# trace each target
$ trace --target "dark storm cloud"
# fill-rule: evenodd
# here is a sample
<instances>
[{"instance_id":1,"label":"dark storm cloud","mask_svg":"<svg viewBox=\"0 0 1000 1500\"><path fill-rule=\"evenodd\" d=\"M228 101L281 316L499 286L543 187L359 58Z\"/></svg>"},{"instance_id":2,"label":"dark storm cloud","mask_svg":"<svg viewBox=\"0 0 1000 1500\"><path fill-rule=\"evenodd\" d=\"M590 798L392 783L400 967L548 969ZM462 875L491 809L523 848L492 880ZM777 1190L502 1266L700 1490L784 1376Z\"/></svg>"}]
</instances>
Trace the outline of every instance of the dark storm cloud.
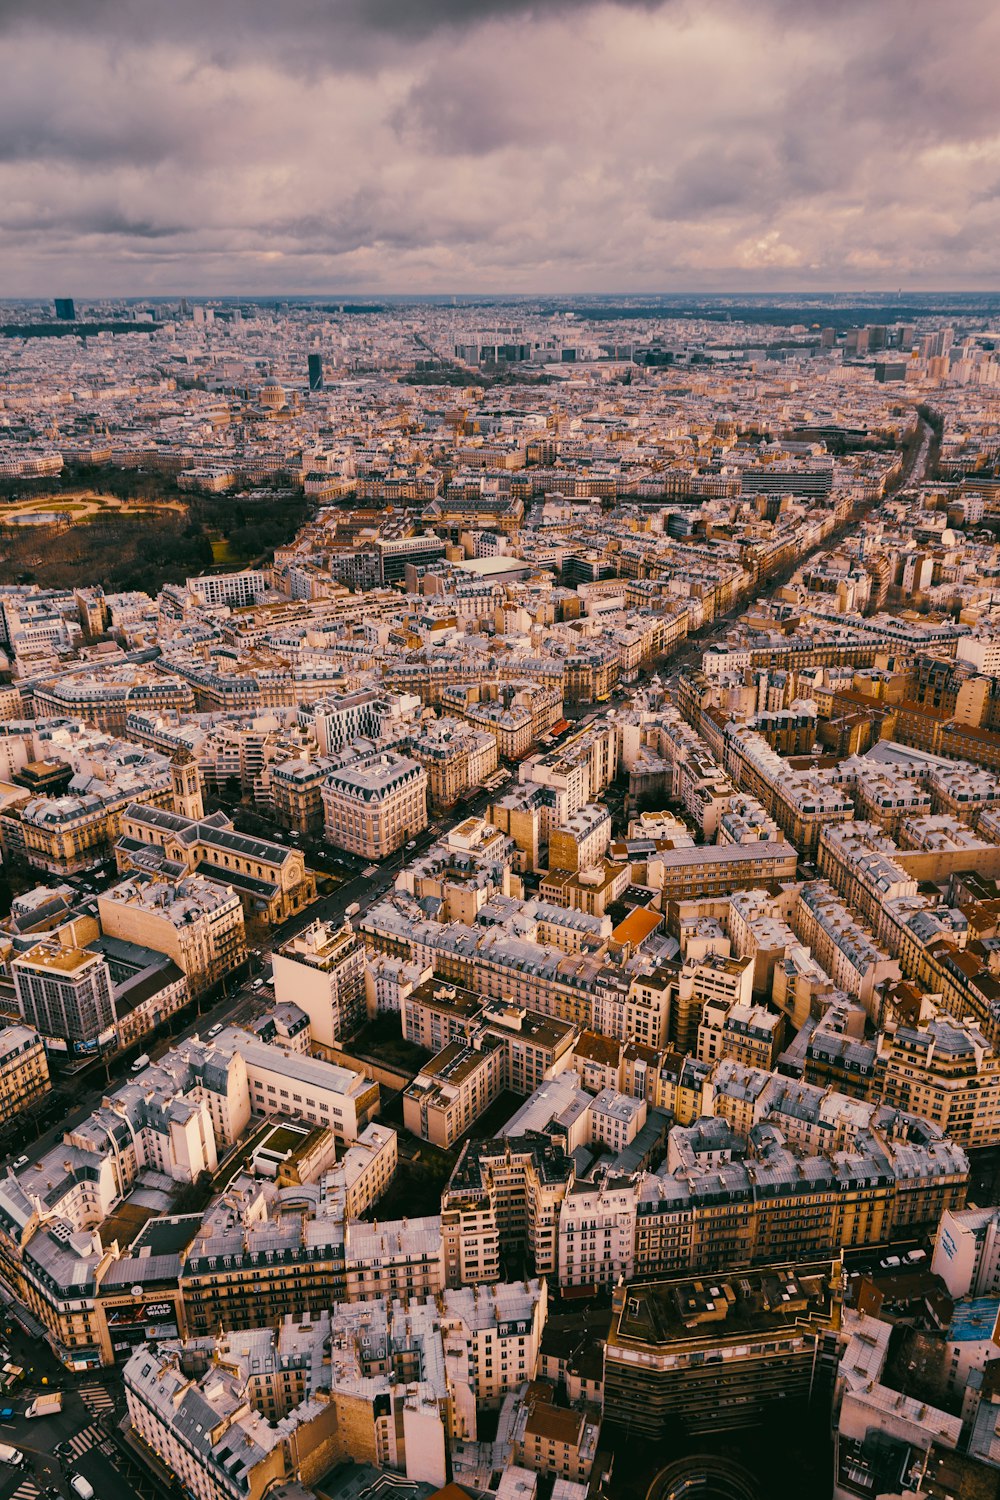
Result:
<instances>
[{"instance_id":1,"label":"dark storm cloud","mask_svg":"<svg viewBox=\"0 0 1000 1500\"><path fill-rule=\"evenodd\" d=\"M64 0L0 0L6 83L0 94L0 283L11 293L43 292L55 273L89 292L199 285L203 290L361 287L412 290L663 288L700 285L981 284L998 279L1000 130L993 65L1000 48L1000 9L968 0L554 0Z\"/></svg>"}]
</instances>

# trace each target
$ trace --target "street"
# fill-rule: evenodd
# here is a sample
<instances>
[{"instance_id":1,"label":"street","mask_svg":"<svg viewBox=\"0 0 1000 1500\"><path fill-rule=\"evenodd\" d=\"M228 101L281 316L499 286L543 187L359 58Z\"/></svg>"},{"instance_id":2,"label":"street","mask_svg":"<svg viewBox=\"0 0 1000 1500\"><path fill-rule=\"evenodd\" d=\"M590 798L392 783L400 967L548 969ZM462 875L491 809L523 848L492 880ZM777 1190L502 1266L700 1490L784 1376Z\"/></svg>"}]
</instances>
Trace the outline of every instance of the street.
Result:
<instances>
[{"instance_id":1,"label":"street","mask_svg":"<svg viewBox=\"0 0 1000 1500\"><path fill-rule=\"evenodd\" d=\"M123 1407L114 1390L97 1379L77 1385L62 1371L62 1378L45 1388L29 1383L13 1397L2 1398L6 1403L0 1413L0 1441L24 1454L24 1463L17 1467L0 1465L0 1500L34 1500L34 1495L71 1496L68 1479L95 1450L102 1450L102 1462L116 1479L109 1481L105 1475L103 1490L95 1488L97 1495L127 1494L129 1489L113 1463L118 1449L112 1434ZM58 1388L62 1391L62 1410L52 1415L28 1419L24 1414L33 1396ZM20 1353L12 1339L12 1356L28 1359L31 1355ZM11 1407L13 1415L3 1415Z\"/></svg>"}]
</instances>

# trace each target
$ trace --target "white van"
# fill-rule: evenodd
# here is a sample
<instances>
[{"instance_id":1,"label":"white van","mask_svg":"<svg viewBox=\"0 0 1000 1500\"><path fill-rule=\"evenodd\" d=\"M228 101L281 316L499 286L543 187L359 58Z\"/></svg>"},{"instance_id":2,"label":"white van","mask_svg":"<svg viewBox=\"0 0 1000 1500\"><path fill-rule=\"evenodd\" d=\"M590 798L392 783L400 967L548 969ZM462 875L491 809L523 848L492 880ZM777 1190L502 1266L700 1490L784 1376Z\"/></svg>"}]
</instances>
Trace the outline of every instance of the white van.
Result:
<instances>
[{"instance_id":1,"label":"white van","mask_svg":"<svg viewBox=\"0 0 1000 1500\"><path fill-rule=\"evenodd\" d=\"M150 1061L149 1055L144 1053L137 1058L131 1065L131 1073L137 1074L144 1070L149 1065Z\"/></svg>"},{"instance_id":2,"label":"white van","mask_svg":"<svg viewBox=\"0 0 1000 1500\"><path fill-rule=\"evenodd\" d=\"M0 1462L8 1464L12 1466L18 1466L22 1465L24 1461L24 1454L19 1450L6 1444L0 1443Z\"/></svg>"},{"instance_id":3,"label":"white van","mask_svg":"<svg viewBox=\"0 0 1000 1500\"><path fill-rule=\"evenodd\" d=\"M70 1476L70 1487L81 1500L94 1500L95 1492L93 1487L90 1483L82 1474L75 1473Z\"/></svg>"}]
</instances>

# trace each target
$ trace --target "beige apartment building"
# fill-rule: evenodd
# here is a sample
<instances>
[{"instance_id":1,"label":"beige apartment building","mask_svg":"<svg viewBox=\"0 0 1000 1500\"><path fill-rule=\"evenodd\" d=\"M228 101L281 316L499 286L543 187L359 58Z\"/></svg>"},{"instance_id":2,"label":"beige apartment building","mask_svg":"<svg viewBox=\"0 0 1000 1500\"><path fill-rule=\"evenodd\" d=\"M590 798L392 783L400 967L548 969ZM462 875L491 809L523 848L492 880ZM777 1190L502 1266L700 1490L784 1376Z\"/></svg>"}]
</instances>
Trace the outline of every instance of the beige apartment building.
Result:
<instances>
[{"instance_id":1,"label":"beige apartment building","mask_svg":"<svg viewBox=\"0 0 1000 1500\"><path fill-rule=\"evenodd\" d=\"M275 1226L265 1221L258 1232L239 1223L233 1233L220 1235L210 1226L196 1236L182 1258L179 1282L186 1326L193 1336L212 1334L219 1329L242 1329L280 1322L284 1317L317 1315L345 1296L343 1228L332 1216L314 1220L304 1215L295 1225L295 1235L280 1234L280 1256L275 1254Z\"/></svg>"},{"instance_id":2,"label":"beige apartment building","mask_svg":"<svg viewBox=\"0 0 1000 1500\"><path fill-rule=\"evenodd\" d=\"M480 785L497 768L498 746L497 737L487 730L450 717L425 724L405 742L406 751L425 768L428 778L428 793L431 804L436 808L448 808L469 789Z\"/></svg>"},{"instance_id":3,"label":"beige apartment building","mask_svg":"<svg viewBox=\"0 0 1000 1500\"><path fill-rule=\"evenodd\" d=\"M502 1041L482 1036L477 1047L455 1039L422 1067L403 1095L403 1123L410 1133L443 1149L449 1148L499 1096L504 1086L505 1067Z\"/></svg>"},{"instance_id":4,"label":"beige apartment building","mask_svg":"<svg viewBox=\"0 0 1000 1500\"><path fill-rule=\"evenodd\" d=\"M541 1136L468 1142L442 1195L441 1230L445 1280L448 1287L500 1280L504 1259L529 1255L539 1277L554 1278L558 1271L558 1229L560 1206L574 1178L573 1160Z\"/></svg>"},{"instance_id":5,"label":"beige apartment building","mask_svg":"<svg viewBox=\"0 0 1000 1500\"><path fill-rule=\"evenodd\" d=\"M528 754L536 740L561 718L563 709L561 690L530 681L498 681L491 683L480 682L467 686L460 683L444 687L441 693L441 704L475 728L488 733L494 738L497 754L504 759L517 760Z\"/></svg>"},{"instance_id":6,"label":"beige apartment building","mask_svg":"<svg viewBox=\"0 0 1000 1500\"><path fill-rule=\"evenodd\" d=\"M348 764L330 773L323 789L326 839L336 846L370 859L383 858L401 847L426 827L428 778L425 768L410 757L389 751Z\"/></svg>"},{"instance_id":7,"label":"beige apartment building","mask_svg":"<svg viewBox=\"0 0 1000 1500\"><path fill-rule=\"evenodd\" d=\"M349 925L339 929L318 920L275 950L272 957L275 997L279 1002L289 1001L299 1006L309 1018L310 1042L321 1055L337 1047L342 1040L357 1031L366 1019L364 947Z\"/></svg>"},{"instance_id":8,"label":"beige apartment building","mask_svg":"<svg viewBox=\"0 0 1000 1500\"><path fill-rule=\"evenodd\" d=\"M49 1092L51 1085L45 1050L38 1032L30 1027L12 1023L0 1029L0 1123L9 1120L31 1109Z\"/></svg>"},{"instance_id":9,"label":"beige apartment building","mask_svg":"<svg viewBox=\"0 0 1000 1500\"><path fill-rule=\"evenodd\" d=\"M580 871L592 868L600 862L610 842L611 834L611 815L603 804L589 803L570 814L566 822L551 832L549 840L549 863L552 870Z\"/></svg>"},{"instance_id":10,"label":"beige apartment building","mask_svg":"<svg viewBox=\"0 0 1000 1500\"><path fill-rule=\"evenodd\" d=\"M769 1070L773 1068L782 1047L785 1028L784 1017L762 1006L742 1004L717 996L706 1001L698 1029L696 1055L700 1061L710 1064L727 1057L746 1066Z\"/></svg>"},{"instance_id":11,"label":"beige apartment building","mask_svg":"<svg viewBox=\"0 0 1000 1500\"><path fill-rule=\"evenodd\" d=\"M322 837L324 822L322 792L329 766L326 762L301 757L274 763L269 768L272 805L275 818L285 828L293 829L311 841Z\"/></svg>"},{"instance_id":12,"label":"beige apartment building","mask_svg":"<svg viewBox=\"0 0 1000 1500\"><path fill-rule=\"evenodd\" d=\"M697 1050L698 1030L706 1004L714 999L729 1005L740 1004L749 1007L752 1003L753 961L752 957L736 958L709 952L701 958L685 962L678 977L671 1022L671 1040L680 1052L695 1055Z\"/></svg>"},{"instance_id":13,"label":"beige apartment building","mask_svg":"<svg viewBox=\"0 0 1000 1500\"><path fill-rule=\"evenodd\" d=\"M445 1288L441 1224L439 1216L391 1221L387 1223L348 1222L344 1229L344 1257L346 1297L350 1303L380 1297L409 1300L434 1296Z\"/></svg>"},{"instance_id":14,"label":"beige apartment building","mask_svg":"<svg viewBox=\"0 0 1000 1500\"><path fill-rule=\"evenodd\" d=\"M119 883L98 897L98 909L102 930L108 936L120 938L169 955L186 976L194 995L214 985L247 959L243 906L235 890L198 873L171 880L138 874Z\"/></svg>"},{"instance_id":15,"label":"beige apartment building","mask_svg":"<svg viewBox=\"0 0 1000 1500\"><path fill-rule=\"evenodd\" d=\"M513 1428L515 1462L533 1472L578 1485L587 1485L598 1453L601 1418L600 1407L588 1404L566 1407L556 1403L554 1390L545 1382L529 1383L521 1398Z\"/></svg>"},{"instance_id":16,"label":"beige apartment building","mask_svg":"<svg viewBox=\"0 0 1000 1500\"><path fill-rule=\"evenodd\" d=\"M940 1015L923 1025L897 1025L879 1038L872 1095L883 1103L931 1120L960 1146L978 1148L1000 1142L1000 1060L975 1023Z\"/></svg>"},{"instance_id":17,"label":"beige apartment building","mask_svg":"<svg viewBox=\"0 0 1000 1500\"><path fill-rule=\"evenodd\" d=\"M531 1094L545 1079L569 1065L577 1032L571 1023L485 998L462 987L431 981L416 987L403 1002L402 1020L404 1035L415 1044L439 1049L405 1090L403 1100L404 1124L414 1134L444 1148L450 1147L506 1089L521 1094Z\"/></svg>"},{"instance_id":18,"label":"beige apartment building","mask_svg":"<svg viewBox=\"0 0 1000 1500\"><path fill-rule=\"evenodd\" d=\"M690 849L670 847L669 841L656 841L656 849L650 853L647 840L619 840L610 845L611 859L628 861L632 880L661 891L661 904L714 896L796 878L798 853L791 844L781 841L761 841L757 843L702 845Z\"/></svg>"},{"instance_id":19,"label":"beige apartment building","mask_svg":"<svg viewBox=\"0 0 1000 1500\"><path fill-rule=\"evenodd\" d=\"M669 1039L673 1006L677 989L676 976L658 968L650 973L637 975L629 981L627 975L609 973L595 998L594 1015L594 1030L622 1042L636 1042L654 1048L663 1048Z\"/></svg>"},{"instance_id":20,"label":"beige apartment building","mask_svg":"<svg viewBox=\"0 0 1000 1500\"><path fill-rule=\"evenodd\" d=\"M54 875L71 875L90 869L108 855L118 834L126 806L141 795L134 787L129 796L115 797L110 788L106 795L90 792L54 797L35 797L4 814L5 824L15 821L18 829L5 828L5 841L12 847L19 842L30 865ZM154 780L142 799L154 806L169 807L172 801L171 785L161 777Z\"/></svg>"},{"instance_id":21,"label":"beige apartment building","mask_svg":"<svg viewBox=\"0 0 1000 1500\"><path fill-rule=\"evenodd\" d=\"M543 901L583 912L591 916L602 917L628 887L630 877L628 865L602 858L593 866L577 869L553 868L543 874L538 891Z\"/></svg>"}]
</instances>

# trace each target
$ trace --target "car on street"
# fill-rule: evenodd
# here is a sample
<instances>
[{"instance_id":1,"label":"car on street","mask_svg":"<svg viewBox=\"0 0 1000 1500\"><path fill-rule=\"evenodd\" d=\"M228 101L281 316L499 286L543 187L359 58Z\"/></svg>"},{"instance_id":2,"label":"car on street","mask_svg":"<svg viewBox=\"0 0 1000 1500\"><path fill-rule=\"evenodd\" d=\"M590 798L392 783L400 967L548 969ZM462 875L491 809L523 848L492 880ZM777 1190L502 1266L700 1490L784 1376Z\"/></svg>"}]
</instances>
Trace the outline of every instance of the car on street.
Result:
<instances>
[{"instance_id":1,"label":"car on street","mask_svg":"<svg viewBox=\"0 0 1000 1500\"><path fill-rule=\"evenodd\" d=\"M222 1023L217 1023L208 1029L207 1037L212 1038L220 1034L223 1028Z\"/></svg>"},{"instance_id":2,"label":"car on street","mask_svg":"<svg viewBox=\"0 0 1000 1500\"><path fill-rule=\"evenodd\" d=\"M15 1415L15 1408L8 1406L0 1407L0 1422L10 1422Z\"/></svg>"},{"instance_id":3,"label":"car on street","mask_svg":"<svg viewBox=\"0 0 1000 1500\"><path fill-rule=\"evenodd\" d=\"M23 1154L14 1160L13 1166L15 1170L19 1170L28 1165L29 1163L29 1157Z\"/></svg>"}]
</instances>

